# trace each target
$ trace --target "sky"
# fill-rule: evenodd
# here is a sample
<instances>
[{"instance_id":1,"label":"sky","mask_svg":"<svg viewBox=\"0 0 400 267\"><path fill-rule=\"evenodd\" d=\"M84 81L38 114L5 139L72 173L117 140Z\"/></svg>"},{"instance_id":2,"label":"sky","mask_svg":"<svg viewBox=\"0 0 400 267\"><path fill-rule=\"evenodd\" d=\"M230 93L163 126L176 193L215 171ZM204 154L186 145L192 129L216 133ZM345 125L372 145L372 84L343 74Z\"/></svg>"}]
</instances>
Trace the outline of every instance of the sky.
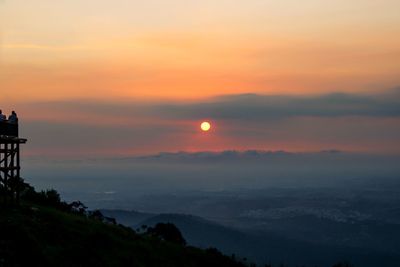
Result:
<instances>
[{"instance_id":1,"label":"sky","mask_svg":"<svg viewBox=\"0 0 400 267\"><path fill-rule=\"evenodd\" d=\"M21 122L21 134L30 139L23 152L30 156L105 156L151 154L162 151L245 150L249 149L299 151L317 151L329 149L385 154L400 154L400 15L400 2L396 0L377 1L373 0L337 1L309 0L299 2L292 0L273 1L263 0L231 1L151 0L146 1L66 0L0 0L0 107L7 113L14 109L18 112ZM212 130L204 134L198 127L203 119L212 122Z\"/></svg>"}]
</instances>

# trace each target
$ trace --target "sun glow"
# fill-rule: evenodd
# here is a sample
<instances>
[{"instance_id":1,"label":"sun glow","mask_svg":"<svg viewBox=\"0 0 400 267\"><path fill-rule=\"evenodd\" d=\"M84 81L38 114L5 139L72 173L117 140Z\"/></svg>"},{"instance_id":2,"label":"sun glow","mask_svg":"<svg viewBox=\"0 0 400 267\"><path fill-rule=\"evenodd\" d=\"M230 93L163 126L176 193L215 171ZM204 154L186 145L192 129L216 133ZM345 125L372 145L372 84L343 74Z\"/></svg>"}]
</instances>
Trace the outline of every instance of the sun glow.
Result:
<instances>
[{"instance_id":1,"label":"sun glow","mask_svg":"<svg viewBox=\"0 0 400 267\"><path fill-rule=\"evenodd\" d=\"M201 130L206 132L210 130L211 128L211 124L209 122L205 121L203 122L202 122L200 126Z\"/></svg>"}]
</instances>

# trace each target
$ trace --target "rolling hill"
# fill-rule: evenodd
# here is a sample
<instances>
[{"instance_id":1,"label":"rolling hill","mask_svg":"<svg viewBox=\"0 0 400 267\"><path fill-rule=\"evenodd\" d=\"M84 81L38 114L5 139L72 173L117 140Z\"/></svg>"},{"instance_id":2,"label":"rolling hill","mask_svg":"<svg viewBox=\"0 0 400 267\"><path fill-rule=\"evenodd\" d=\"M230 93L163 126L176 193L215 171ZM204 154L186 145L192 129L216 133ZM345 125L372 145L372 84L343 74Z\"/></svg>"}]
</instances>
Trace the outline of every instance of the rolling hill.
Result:
<instances>
[{"instance_id":1,"label":"rolling hill","mask_svg":"<svg viewBox=\"0 0 400 267\"><path fill-rule=\"evenodd\" d=\"M144 266L170 267L189 266L217 266L240 267L246 266L220 253L215 249L204 250L198 248L171 243L158 238L137 233L130 228L103 222L85 216L59 210L55 208L31 203L26 203L18 207L0 207L0 227L1 231L0 246L0 266Z\"/></svg>"}]
</instances>

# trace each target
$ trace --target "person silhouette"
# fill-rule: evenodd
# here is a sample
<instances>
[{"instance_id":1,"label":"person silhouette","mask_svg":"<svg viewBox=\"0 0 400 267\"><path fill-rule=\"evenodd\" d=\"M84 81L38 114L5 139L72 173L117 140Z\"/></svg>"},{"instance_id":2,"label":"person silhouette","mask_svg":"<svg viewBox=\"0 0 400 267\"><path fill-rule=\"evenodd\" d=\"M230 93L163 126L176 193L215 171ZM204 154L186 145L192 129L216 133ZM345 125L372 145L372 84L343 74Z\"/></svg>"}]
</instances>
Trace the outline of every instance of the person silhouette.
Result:
<instances>
[{"instance_id":1,"label":"person silhouette","mask_svg":"<svg viewBox=\"0 0 400 267\"><path fill-rule=\"evenodd\" d=\"M0 122L2 122L6 120L6 116L3 114L1 108L0 111Z\"/></svg>"},{"instance_id":2,"label":"person silhouette","mask_svg":"<svg viewBox=\"0 0 400 267\"><path fill-rule=\"evenodd\" d=\"M8 117L8 122L13 124L17 124L18 123L18 119L17 115L15 111L12 111L11 115Z\"/></svg>"}]
</instances>

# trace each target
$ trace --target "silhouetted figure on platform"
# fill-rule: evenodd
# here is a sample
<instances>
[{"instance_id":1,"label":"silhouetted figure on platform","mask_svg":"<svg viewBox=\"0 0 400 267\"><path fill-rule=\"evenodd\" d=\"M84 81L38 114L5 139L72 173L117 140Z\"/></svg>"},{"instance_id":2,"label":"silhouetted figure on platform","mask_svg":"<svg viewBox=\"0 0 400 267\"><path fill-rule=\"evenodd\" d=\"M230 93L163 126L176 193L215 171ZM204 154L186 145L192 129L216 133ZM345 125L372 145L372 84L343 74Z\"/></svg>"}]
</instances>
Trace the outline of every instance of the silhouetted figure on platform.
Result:
<instances>
[{"instance_id":1,"label":"silhouetted figure on platform","mask_svg":"<svg viewBox=\"0 0 400 267\"><path fill-rule=\"evenodd\" d=\"M6 120L6 116L2 113L2 110L0 110L0 122L2 122Z\"/></svg>"},{"instance_id":2,"label":"silhouetted figure on platform","mask_svg":"<svg viewBox=\"0 0 400 267\"><path fill-rule=\"evenodd\" d=\"M8 122L14 124L18 124L18 119L17 115L15 111L12 111L12 113L8 118Z\"/></svg>"}]
</instances>

